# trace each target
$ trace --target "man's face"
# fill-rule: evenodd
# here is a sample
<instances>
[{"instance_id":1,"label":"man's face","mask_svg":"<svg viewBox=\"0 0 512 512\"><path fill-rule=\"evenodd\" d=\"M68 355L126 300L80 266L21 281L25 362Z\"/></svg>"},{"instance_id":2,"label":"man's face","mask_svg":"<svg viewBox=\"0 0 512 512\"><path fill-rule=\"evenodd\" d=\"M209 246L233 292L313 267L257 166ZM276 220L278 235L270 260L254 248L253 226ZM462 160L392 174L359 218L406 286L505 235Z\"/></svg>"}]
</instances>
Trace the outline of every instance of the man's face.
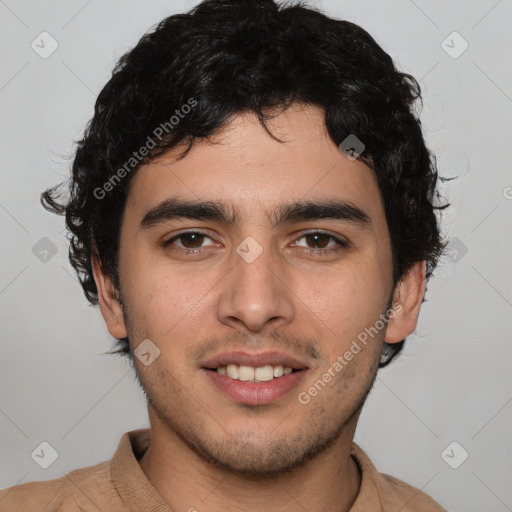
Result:
<instances>
[{"instance_id":1,"label":"man's face","mask_svg":"<svg viewBox=\"0 0 512 512\"><path fill-rule=\"evenodd\" d=\"M137 171L130 186L121 232L120 251L120 280L127 332L133 349L147 338L159 348L160 356L147 367L134 357L135 368L157 420L203 458L222 467L258 477L293 468L335 443L348 429L353 434L358 412L375 377L385 332L384 328L361 349L307 404L298 399L349 349L360 333L376 324L392 296L392 254L383 203L374 173L359 160L351 161L332 143L324 126L323 113L314 107L294 107L268 124L272 133L286 143L271 139L253 114L240 115L209 142L197 142L186 158L178 161L170 153ZM306 366L297 382L281 396L262 393L259 398L234 398L215 384L213 377L227 379L204 368L206 360L233 350L257 354L269 351L285 352ZM169 197L184 201L221 203L237 217L233 225L218 219L199 220L181 217L139 225L148 211ZM363 211L369 220L362 223L350 218L291 219L274 225L279 207L294 202L343 201ZM163 243L189 231L167 246ZM249 383L246 388L268 384ZM338 246L335 237L346 243Z\"/></svg>"}]
</instances>

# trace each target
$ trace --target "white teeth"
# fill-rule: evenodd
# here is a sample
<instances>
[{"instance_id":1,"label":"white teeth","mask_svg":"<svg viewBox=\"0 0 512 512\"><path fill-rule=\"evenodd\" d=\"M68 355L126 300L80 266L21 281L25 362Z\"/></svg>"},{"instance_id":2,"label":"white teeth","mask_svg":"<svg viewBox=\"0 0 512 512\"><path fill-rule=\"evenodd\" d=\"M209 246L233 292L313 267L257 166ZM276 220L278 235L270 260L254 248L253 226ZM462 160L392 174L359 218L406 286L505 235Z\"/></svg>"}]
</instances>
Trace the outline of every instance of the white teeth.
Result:
<instances>
[{"instance_id":1,"label":"white teeth","mask_svg":"<svg viewBox=\"0 0 512 512\"><path fill-rule=\"evenodd\" d=\"M254 380L255 376L255 372L254 368L247 366L239 366L238 375L238 379L242 381L250 381Z\"/></svg>"},{"instance_id":2,"label":"white teeth","mask_svg":"<svg viewBox=\"0 0 512 512\"><path fill-rule=\"evenodd\" d=\"M256 368L255 373L255 380L262 381L269 381L273 379L273 367L269 365L265 366Z\"/></svg>"},{"instance_id":3,"label":"white teeth","mask_svg":"<svg viewBox=\"0 0 512 512\"><path fill-rule=\"evenodd\" d=\"M279 377L283 376L284 372L284 368L282 365L278 365L273 367L273 376L275 377Z\"/></svg>"},{"instance_id":4,"label":"white teeth","mask_svg":"<svg viewBox=\"0 0 512 512\"><path fill-rule=\"evenodd\" d=\"M255 368L248 366L233 364L229 364L226 366L221 366L216 369L219 374L226 375L233 379L242 381L259 382L264 382L292 373L293 369L290 367L279 365L274 366L268 365Z\"/></svg>"},{"instance_id":5,"label":"white teeth","mask_svg":"<svg viewBox=\"0 0 512 512\"><path fill-rule=\"evenodd\" d=\"M228 364L226 370L227 375L230 377L234 379L238 379L239 377L239 369L238 365L234 364Z\"/></svg>"}]
</instances>

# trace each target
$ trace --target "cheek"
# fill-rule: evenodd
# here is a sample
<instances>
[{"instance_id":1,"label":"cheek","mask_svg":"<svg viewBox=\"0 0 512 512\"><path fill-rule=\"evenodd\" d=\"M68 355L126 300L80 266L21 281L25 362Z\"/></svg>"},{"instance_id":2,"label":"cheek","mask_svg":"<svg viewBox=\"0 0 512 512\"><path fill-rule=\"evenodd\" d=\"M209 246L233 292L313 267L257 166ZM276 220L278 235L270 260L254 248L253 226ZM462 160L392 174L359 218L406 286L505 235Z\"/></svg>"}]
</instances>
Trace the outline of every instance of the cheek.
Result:
<instances>
[{"instance_id":1,"label":"cheek","mask_svg":"<svg viewBox=\"0 0 512 512\"><path fill-rule=\"evenodd\" d=\"M204 321L204 308L208 301L208 292L214 284L213 277L208 278L208 273L201 271L198 267L185 271L178 271L160 258L150 260L139 257L134 259L125 267L126 275L130 276L129 282L123 288L130 305L130 311L134 325L143 330L147 337L163 340L170 338L177 327L181 331L191 322L198 328L201 321Z\"/></svg>"},{"instance_id":2,"label":"cheek","mask_svg":"<svg viewBox=\"0 0 512 512\"><path fill-rule=\"evenodd\" d=\"M310 275L301 286L299 296L307 306L303 313L317 326L316 333L322 340L328 365L322 370L334 372L337 377L332 384L337 392L342 392L351 386L356 390L366 385L367 376L372 374L374 365L380 353L384 334L383 330L375 331L375 326L387 304L387 289L380 279L380 271L376 266L376 262L360 257L351 261L347 260L344 265L323 274ZM338 360L337 369L332 366Z\"/></svg>"},{"instance_id":3,"label":"cheek","mask_svg":"<svg viewBox=\"0 0 512 512\"><path fill-rule=\"evenodd\" d=\"M337 336L344 338L367 326L375 320L384 309L388 299L387 294L388 290L381 280L380 271L374 262L370 264L361 257L350 262L347 260L344 264L321 273L305 275L303 279L297 281L299 291L297 295Z\"/></svg>"}]
</instances>

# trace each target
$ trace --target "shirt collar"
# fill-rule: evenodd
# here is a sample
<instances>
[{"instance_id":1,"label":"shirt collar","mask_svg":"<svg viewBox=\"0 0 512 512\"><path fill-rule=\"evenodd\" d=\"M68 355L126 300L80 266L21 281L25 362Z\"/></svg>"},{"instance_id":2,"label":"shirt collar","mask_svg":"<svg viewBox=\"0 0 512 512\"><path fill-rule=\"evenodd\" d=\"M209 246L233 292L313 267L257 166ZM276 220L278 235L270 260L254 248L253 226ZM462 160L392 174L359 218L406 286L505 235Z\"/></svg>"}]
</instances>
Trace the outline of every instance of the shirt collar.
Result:
<instances>
[{"instance_id":1,"label":"shirt collar","mask_svg":"<svg viewBox=\"0 0 512 512\"><path fill-rule=\"evenodd\" d=\"M142 510L149 512L172 512L172 510L158 493L146 476L138 462L149 446L151 437L150 428L127 431L121 438L117 449L111 461L111 471L113 483L124 505L129 510L138 512Z\"/></svg>"}]
</instances>

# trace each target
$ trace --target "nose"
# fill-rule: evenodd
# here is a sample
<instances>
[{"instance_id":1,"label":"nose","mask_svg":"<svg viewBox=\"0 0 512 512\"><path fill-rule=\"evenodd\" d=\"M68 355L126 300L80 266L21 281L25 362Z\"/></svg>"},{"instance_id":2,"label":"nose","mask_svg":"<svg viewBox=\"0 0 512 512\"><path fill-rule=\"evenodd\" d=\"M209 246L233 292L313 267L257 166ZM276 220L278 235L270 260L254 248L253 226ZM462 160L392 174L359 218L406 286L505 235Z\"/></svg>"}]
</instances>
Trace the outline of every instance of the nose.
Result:
<instances>
[{"instance_id":1,"label":"nose","mask_svg":"<svg viewBox=\"0 0 512 512\"><path fill-rule=\"evenodd\" d=\"M220 293L218 298L217 311L218 320L225 324L243 331L258 332L267 328L267 324L274 329L292 322L295 316L296 309L293 299L292 285L284 267L285 262L272 255L270 250L265 250L253 261L244 259L237 253L233 253L233 267L220 284Z\"/></svg>"}]
</instances>

